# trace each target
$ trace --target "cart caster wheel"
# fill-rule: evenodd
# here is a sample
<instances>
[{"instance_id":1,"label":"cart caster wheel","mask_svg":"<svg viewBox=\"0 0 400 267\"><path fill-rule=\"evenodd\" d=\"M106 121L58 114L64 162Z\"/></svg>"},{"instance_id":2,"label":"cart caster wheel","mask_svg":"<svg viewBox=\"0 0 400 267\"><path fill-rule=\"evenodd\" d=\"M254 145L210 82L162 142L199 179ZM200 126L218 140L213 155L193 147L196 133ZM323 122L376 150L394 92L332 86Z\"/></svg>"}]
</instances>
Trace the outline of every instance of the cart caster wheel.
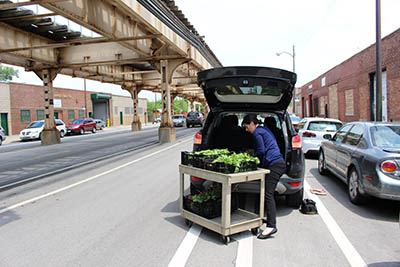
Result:
<instances>
[{"instance_id":1,"label":"cart caster wheel","mask_svg":"<svg viewBox=\"0 0 400 267\"><path fill-rule=\"evenodd\" d=\"M221 239L224 244L227 245L229 244L231 240L230 236L225 236L221 235Z\"/></svg>"},{"instance_id":2,"label":"cart caster wheel","mask_svg":"<svg viewBox=\"0 0 400 267\"><path fill-rule=\"evenodd\" d=\"M253 228L251 229L251 233L255 236L257 236L259 232L259 228L257 227L258 228Z\"/></svg>"},{"instance_id":3,"label":"cart caster wheel","mask_svg":"<svg viewBox=\"0 0 400 267\"><path fill-rule=\"evenodd\" d=\"M185 224L190 228L193 224L193 222L187 219L185 219Z\"/></svg>"}]
</instances>

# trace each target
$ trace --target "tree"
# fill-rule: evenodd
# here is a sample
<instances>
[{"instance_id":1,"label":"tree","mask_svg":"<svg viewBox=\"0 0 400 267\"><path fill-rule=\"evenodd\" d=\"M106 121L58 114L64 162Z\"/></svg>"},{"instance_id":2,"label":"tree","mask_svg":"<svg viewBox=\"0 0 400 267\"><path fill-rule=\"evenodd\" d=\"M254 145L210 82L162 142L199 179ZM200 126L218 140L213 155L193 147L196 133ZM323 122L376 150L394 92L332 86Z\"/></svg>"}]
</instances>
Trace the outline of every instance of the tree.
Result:
<instances>
[{"instance_id":1,"label":"tree","mask_svg":"<svg viewBox=\"0 0 400 267\"><path fill-rule=\"evenodd\" d=\"M7 81L12 80L12 77L15 76L18 78L18 70L16 70L11 67L2 66L0 63L0 81Z\"/></svg>"}]
</instances>

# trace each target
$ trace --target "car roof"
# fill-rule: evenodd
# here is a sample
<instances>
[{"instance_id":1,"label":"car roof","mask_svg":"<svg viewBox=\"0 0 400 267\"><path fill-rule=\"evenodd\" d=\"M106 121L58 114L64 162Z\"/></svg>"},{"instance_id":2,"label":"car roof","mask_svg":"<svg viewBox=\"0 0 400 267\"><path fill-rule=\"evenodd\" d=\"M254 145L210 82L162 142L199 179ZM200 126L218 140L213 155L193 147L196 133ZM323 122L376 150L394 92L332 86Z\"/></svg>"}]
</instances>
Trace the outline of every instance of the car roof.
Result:
<instances>
[{"instance_id":1,"label":"car roof","mask_svg":"<svg viewBox=\"0 0 400 267\"><path fill-rule=\"evenodd\" d=\"M341 121L336 119L330 118L313 117L305 117L307 118L303 118L302 120L313 121L326 121L333 122L344 123Z\"/></svg>"}]
</instances>

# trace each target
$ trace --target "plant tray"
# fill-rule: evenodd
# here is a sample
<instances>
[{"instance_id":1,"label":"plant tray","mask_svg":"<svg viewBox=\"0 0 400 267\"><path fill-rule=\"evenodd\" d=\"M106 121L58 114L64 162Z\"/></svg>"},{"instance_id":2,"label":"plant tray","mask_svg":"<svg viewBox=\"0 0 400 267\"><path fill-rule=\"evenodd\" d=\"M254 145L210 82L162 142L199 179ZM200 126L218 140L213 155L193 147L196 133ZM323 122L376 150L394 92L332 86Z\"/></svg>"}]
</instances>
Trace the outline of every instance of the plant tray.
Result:
<instances>
[{"instance_id":1,"label":"plant tray","mask_svg":"<svg viewBox=\"0 0 400 267\"><path fill-rule=\"evenodd\" d=\"M218 217L220 217L222 213L222 199L212 200L210 200L206 202L201 203L195 202L193 202L189 195L183 197L183 205L184 209L194 213L208 219L212 219ZM231 204L231 212L233 212L238 209L239 205L239 198L237 193L232 193Z\"/></svg>"}]
</instances>

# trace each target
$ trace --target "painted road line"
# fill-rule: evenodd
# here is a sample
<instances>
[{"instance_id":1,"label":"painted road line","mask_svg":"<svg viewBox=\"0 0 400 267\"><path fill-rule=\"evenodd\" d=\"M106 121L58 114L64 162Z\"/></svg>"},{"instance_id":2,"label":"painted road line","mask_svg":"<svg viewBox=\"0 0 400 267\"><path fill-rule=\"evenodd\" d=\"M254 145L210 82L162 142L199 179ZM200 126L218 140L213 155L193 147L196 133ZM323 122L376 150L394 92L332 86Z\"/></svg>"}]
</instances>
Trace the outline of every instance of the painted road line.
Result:
<instances>
[{"instance_id":1,"label":"painted road line","mask_svg":"<svg viewBox=\"0 0 400 267\"><path fill-rule=\"evenodd\" d=\"M318 211L318 213L323 220L332 235L342 251L346 257L351 266L356 267L363 267L367 265L351 243L345 235L339 226L333 218L318 196L308 193L310 189L310 186L306 180L304 180L304 188L309 198L315 201Z\"/></svg>"},{"instance_id":2,"label":"painted road line","mask_svg":"<svg viewBox=\"0 0 400 267\"><path fill-rule=\"evenodd\" d=\"M236 267L251 267L252 265L253 253L253 236L251 232L250 231L246 231L242 233L236 238L235 236L235 238L238 242L238 246L236 262Z\"/></svg>"},{"instance_id":3,"label":"painted road line","mask_svg":"<svg viewBox=\"0 0 400 267\"><path fill-rule=\"evenodd\" d=\"M170 149L183 143L193 140L192 136L191 138L184 139L172 145L152 153L142 157L114 168L107 171L88 178L79 182L70 185L50 192L33 198L27 200L10 206L2 209L0 209L0 214L4 213L22 206L39 200L56 194L72 188L77 186L88 182L101 177L108 174L133 164L140 161L151 157L155 155Z\"/></svg>"},{"instance_id":4,"label":"painted road line","mask_svg":"<svg viewBox=\"0 0 400 267\"><path fill-rule=\"evenodd\" d=\"M202 227L201 227L197 225L193 224L191 228L190 228L182 242L168 265L168 267L184 267L195 245L202 230Z\"/></svg>"}]
</instances>

